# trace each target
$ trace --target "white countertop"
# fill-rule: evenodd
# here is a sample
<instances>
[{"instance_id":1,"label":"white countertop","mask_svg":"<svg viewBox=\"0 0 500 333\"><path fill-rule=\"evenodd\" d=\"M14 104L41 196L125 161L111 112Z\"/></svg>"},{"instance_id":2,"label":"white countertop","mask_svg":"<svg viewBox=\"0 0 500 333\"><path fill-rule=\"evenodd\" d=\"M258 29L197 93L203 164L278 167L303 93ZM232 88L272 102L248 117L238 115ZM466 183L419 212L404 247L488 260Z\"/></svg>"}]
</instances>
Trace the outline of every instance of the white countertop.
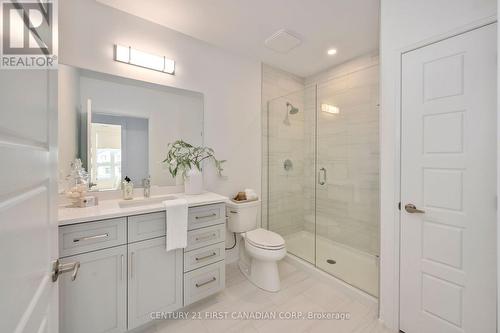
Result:
<instances>
[{"instance_id":1,"label":"white countertop","mask_svg":"<svg viewBox=\"0 0 500 333\"><path fill-rule=\"evenodd\" d=\"M84 208L63 207L59 208L58 215L58 221L60 226L106 219L148 213L165 210L165 206L162 202L139 206L123 208L119 206L119 202L123 199L114 199L112 200L101 200L97 206ZM206 192L198 195L187 195L183 193L173 193L170 195L180 198L186 199L189 207L193 207L210 204L226 202L228 198L212 192ZM153 199L155 196L151 196Z\"/></svg>"}]
</instances>

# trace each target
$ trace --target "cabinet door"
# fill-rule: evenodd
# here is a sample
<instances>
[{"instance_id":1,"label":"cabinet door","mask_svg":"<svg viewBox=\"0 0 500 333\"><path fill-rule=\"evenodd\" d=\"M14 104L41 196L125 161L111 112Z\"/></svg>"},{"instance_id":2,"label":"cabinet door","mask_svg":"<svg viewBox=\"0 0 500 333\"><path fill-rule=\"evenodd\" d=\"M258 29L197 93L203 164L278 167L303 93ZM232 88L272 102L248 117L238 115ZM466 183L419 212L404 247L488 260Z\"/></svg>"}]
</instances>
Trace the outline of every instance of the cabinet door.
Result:
<instances>
[{"instance_id":1,"label":"cabinet door","mask_svg":"<svg viewBox=\"0 0 500 333\"><path fill-rule=\"evenodd\" d=\"M182 249L167 252L165 249L165 237L164 237L128 244L129 269L128 298L128 328L132 329L145 323L151 320L151 312L163 311L166 312L176 310L182 307L183 254Z\"/></svg>"},{"instance_id":2,"label":"cabinet door","mask_svg":"<svg viewBox=\"0 0 500 333\"><path fill-rule=\"evenodd\" d=\"M60 276L60 295L60 333L114 333L126 331L126 290L127 281L126 274L127 270L126 251L126 245L69 257L60 260L64 263L79 261L81 265L76 280L71 282L71 274L64 274Z\"/></svg>"}]
</instances>

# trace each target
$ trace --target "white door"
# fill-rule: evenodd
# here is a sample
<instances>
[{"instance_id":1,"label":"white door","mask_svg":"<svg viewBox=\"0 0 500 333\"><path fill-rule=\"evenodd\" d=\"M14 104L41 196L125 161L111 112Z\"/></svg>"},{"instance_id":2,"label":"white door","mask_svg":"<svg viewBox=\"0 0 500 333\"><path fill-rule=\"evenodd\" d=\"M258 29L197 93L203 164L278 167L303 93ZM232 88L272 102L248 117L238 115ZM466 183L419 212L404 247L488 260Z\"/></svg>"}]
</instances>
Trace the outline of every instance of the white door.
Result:
<instances>
[{"instance_id":1,"label":"white door","mask_svg":"<svg viewBox=\"0 0 500 333\"><path fill-rule=\"evenodd\" d=\"M111 248L68 257L60 260L64 263L80 262L80 267L76 280L72 281L70 275L66 274L60 277L60 306L61 322L60 333L119 333L127 331L127 259L127 247L124 245Z\"/></svg>"},{"instance_id":2,"label":"white door","mask_svg":"<svg viewBox=\"0 0 500 333\"><path fill-rule=\"evenodd\" d=\"M57 312L57 283L52 283L51 272L51 262L57 258L58 251L57 232L57 100L57 72L46 70L1 70L0 75L0 271L0 332L58 332Z\"/></svg>"},{"instance_id":3,"label":"white door","mask_svg":"<svg viewBox=\"0 0 500 333\"><path fill-rule=\"evenodd\" d=\"M128 245L129 272L128 291L128 329L130 330L150 321L152 312L167 312L174 311L182 307L183 258L183 249L168 251L165 250L165 237L148 240L139 242Z\"/></svg>"},{"instance_id":4,"label":"white door","mask_svg":"<svg viewBox=\"0 0 500 333\"><path fill-rule=\"evenodd\" d=\"M407 333L494 333L496 328L496 140L496 24L492 24L404 54L402 59L401 220L400 329Z\"/></svg>"}]
</instances>

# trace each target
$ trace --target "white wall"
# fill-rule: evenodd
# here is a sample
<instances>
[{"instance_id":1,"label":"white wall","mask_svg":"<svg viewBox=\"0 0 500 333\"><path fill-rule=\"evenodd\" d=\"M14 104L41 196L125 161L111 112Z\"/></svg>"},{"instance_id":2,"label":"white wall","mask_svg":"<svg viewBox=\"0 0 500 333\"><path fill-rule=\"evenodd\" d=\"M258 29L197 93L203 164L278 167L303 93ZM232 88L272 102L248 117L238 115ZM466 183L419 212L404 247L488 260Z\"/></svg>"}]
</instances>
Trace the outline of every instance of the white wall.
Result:
<instances>
[{"instance_id":1,"label":"white wall","mask_svg":"<svg viewBox=\"0 0 500 333\"><path fill-rule=\"evenodd\" d=\"M375 66L379 65L379 59L378 52L379 51L359 56L336 66L330 68L322 72L305 78L305 84L307 85L316 84L341 77L347 75Z\"/></svg>"},{"instance_id":2,"label":"white wall","mask_svg":"<svg viewBox=\"0 0 500 333\"><path fill-rule=\"evenodd\" d=\"M64 190L64 179L69 174L70 168L70 163L77 157L78 151L78 114L80 106L79 87L79 74L77 69L68 66L60 65L58 72L58 135L59 140L58 155L59 186L60 190Z\"/></svg>"},{"instance_id":3,"label":"white wall","mask_svg":"<svg viewBox=\"0 0 500 333\"><path fill-rule=\"evenodd\" d=\"M397 287L399 270L398 262L399 244L398 212L396 208L399 201L398 182L398 160L397 149L399 121L399 95L400 55L402 51L418 44L442 37L453 32L457 32L460 28L496 15L496 0L424 0L418 1L404 0L381 0L381 33L380 56L381 69L380 120L381 164L381 271L380 310L381 319L390 327L396 329L398 325L398 306L399 292Z\"/></svg>"},{"instance_id":4,"label":"white wall","mask_svg":"<svg viewBox=\"0 0 500 333\"><path fill-rule=\"evenodd\" d=\"M92 0L72 0L59 2L60 63L179 88L198 91L204 94L205 102L205 144L215 149L218 158L227 160L224 173L227 178L221 179L213 172L205 172L206 189L225 195L230 195L242 189L250 187L256 189L260 194L261 184L261 117L260 112L261 72L260 63L237 56L172 30L100 4ZM112 61L114 43L130 45L138 49L169 57L176 60L176 75L174 76Z\"/></svg>"}]
</instances>

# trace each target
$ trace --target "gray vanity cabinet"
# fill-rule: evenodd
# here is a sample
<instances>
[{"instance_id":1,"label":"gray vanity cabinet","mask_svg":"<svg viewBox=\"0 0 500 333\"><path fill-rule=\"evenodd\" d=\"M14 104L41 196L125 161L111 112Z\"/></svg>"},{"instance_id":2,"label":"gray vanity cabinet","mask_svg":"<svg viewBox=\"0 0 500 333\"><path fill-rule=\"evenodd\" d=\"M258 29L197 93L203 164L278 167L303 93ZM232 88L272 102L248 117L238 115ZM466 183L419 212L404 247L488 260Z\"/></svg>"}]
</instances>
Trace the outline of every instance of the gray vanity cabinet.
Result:
<instances>
[{"instance_id":1,"label":"gray vanity cabinet","mask_svg":"<svg viewBox=\"0 0 500 333\"><path fill-rule=\"evenodd\" d=\"M161 237L145 241L129 244L128 249L129 268L128 285L128 328L132 329L150 321L152 312L168 312L176 310L182 307L182 290L183 250L165 251L165 237Z\"/></svg>"},{"instance_id":2,"label":"gray vanity cabinet","mask_svg":"<svg viewBox=\"0 0 500 333\"><path fill-rule=\"evenodd\" d=\"M71 274L63 274L60 278L60 333L122 333L136 328L150 321L152 313L174 311L224 289L224 270L225 204L219 203L189 208L188 219L188 247L166 252L166 232L165 228L166 212L162 211L63 226L59 227L60 260L64 263L81 262L76 280L71 281Z\"/></svg>"},{"instance_id":3,"label":"gray vanity cabinet","mask_svg":"<svg viewBox=\"0 0 500 333\"><path fill-rule=\"evenodd\" d=\"M127 250L126 245L67 257L61 259L62 264L79 261L81 265L76 280L71 282L71 274L62 274L59 279L60 313L60 333L119 333L127 331L127 312L126 304L127 296Z\"/></svg>"}]
</instances>

